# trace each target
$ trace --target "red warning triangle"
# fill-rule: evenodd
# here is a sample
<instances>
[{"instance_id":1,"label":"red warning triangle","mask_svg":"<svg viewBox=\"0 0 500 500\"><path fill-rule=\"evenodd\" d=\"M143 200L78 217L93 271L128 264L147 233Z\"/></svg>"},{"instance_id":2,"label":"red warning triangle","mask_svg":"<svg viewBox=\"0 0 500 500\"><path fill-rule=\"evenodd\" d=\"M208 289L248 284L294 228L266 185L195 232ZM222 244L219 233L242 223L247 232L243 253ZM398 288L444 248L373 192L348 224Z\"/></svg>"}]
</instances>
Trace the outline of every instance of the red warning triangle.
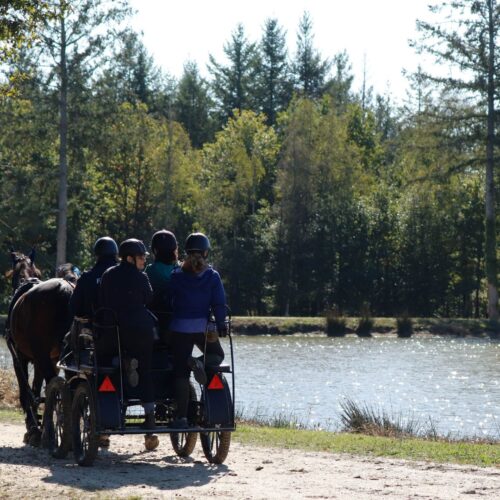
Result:
<instances>
[{"instance_id":1,"label":"red warning triangle","mask_svg":"<svg viewBox=\"0 0 500 500\"><path fill-rule=\"evenodd\" d=\"M210 382L208 386L208 389L222 389L225 387L224 386L220 378L217 374L215 374Z\"/></svg>"},{"instance_id":2,"label":"red warning triangle","mask_svg":"<svg viewBox=\"0 0 500 500\"><path fill-rule=\"evenodd\" d=\"M98 392L116 392L116 390L109 376L106 376L98 390L100 391Z\"/></svg>"}]
</instances>

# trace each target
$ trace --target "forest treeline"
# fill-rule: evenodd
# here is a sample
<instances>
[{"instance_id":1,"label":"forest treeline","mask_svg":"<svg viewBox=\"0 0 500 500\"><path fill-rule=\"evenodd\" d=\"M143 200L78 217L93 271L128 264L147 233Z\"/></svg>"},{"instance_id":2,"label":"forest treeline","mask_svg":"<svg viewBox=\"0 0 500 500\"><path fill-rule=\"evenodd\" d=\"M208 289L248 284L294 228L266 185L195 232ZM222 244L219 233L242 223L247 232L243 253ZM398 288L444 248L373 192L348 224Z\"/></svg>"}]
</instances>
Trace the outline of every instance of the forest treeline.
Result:
<instances>
[{"instance_id":1,"label":"forest treeline","mask_svg":"<svg viewBox=\"0 0 500 500\"><path fill-rule=\"evenodd\" d=\"M3 93L0 104L0 213L1 269L9 268L9 246L26 252L35 244L40 266L47 274L53 273L61 234L61 213L66 212L65 258L82 268L92 265L92 244L98 236L109 235L119 241L132 236L149 242L153 232L164 227L175 232L181 244L192 230L206 231L212 242L211 260L222 276L234 314L319 315L335 306L345 315L355 315L369 307L373 315L452 316L484 316L487 311L485 261L485 198L488 124L485 73L474 67L476 87L465 88L458 80L439 79L421 70L411 78L411 88L403 104L395 104L390 95L378 95L366 80L360 89L354 89L352 68L346 51L324 57L315 49L312 19L305 13L298 26L296 48L288 48L278 19L265 20L261 40L248 41L243 25L237 26L224 46L225 61L211 57L206 80L195 63L188 61L178 81L159 71L137 33L122 27L129 13L127 2L81 1L51 3L72 8L45 20L38 38L2 65L5 77L14 76L15 90ZM484 27L482 18L469 9L463 18ZM11 285L3 277L1 284L5 304ZM436 36L431 25L421 25L424 34ZM61 191L61 176L67 175L67 192ZM498 82L500 65L496 65L493 77Z\"/></svg>"}]
</instances>

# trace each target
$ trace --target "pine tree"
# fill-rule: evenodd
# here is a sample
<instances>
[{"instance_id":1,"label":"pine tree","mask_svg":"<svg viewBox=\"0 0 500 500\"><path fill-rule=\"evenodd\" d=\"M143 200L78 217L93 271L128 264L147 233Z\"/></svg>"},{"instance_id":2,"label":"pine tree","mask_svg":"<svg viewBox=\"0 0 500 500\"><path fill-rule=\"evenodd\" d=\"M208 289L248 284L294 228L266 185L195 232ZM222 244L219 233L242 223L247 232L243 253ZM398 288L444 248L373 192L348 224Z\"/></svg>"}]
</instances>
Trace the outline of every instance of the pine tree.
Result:
<instances>
[{"instance_id":1,"label":"pine tree","mask_svg":"<svg viewBox=\"0 0 500 500\"><path fill-rule=\"evenodd\" d=\"M270 18L265 21L264 32L259 46L260 54L257 83L258 88L257 93L257 97L260 109L265 113L268 125L274 125L276 120L277 113L285 109L291 98L292 86L288 69L288 57L284 30L279 25L277 19Z\"/></svg>"},{"instance_id":2,"label":"pine tree","mask_svg":"<svg viewBox=\"0 0 500 500\"><path fill-rule=\"evenodd\" d=\"M257 63L257 53L256 44L248 41L245 35L243 25L239 24L231 36L231 40L224 45L224 52L228 60L228 64L218 63L211 54L209 58L210 62L208 68L213 77L211 85L216 101L221 122L225 123L233 114L233 110L253 110L255 106L254 93L254 87Z\"/></svg>"},{"instance_id":3,"label":"pine tree","mask_svg":"<svg viewBox=\"0 0 500 500\"><path fill-rule=\"evenodd\" d=\"M336 54L333 59L333 66L335 73L326 86L326 90L333 100L333 104L339 113L344 112L348 104L353 101L352 91L351 89L354 76L352 73L352 68L346 51Z\"/></svg>"},{"instance_id":4,"label":"pine tree","mask_svg":"<svg viewBox=\"0 0 500 500\"><path fill-rule=\"evenodd\" d=\"M200 76L196 62L187 62L184 67L184 72L179 82L174 104L176 118L184 127L190 136L193 147L199 148L212 137L211 119L209 115L212 104L208 91L208 86L206 81Z\"/></svg>"},{"instance_id":5,"label":"pine tree","mask_svg":"<svg viewBox=\"0 0 500 500\"><path fill-rule=\"evenodd\" d=\"M297 36L297 49L292 66L292 70L295 82L295 87L298 93L306 97L316 98L321 97L325 89L325 82L331 63L327 60L322 60L321 56L317 50L313 47L314 36L312 30L312 21L308 13L304 12L299 24Z\"/></svg>"}]
</instances>

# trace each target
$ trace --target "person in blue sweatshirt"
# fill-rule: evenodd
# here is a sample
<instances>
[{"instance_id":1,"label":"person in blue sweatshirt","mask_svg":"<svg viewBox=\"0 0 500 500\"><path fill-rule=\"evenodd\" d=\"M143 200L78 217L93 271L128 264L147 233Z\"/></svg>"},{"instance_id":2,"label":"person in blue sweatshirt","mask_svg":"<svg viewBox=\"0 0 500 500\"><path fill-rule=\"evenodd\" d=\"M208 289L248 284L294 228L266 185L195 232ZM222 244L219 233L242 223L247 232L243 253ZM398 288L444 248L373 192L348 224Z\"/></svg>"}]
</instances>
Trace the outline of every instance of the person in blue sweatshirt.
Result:
<instances>
[{"instance_id":1,"label":"person in blue sweatshirt","mask_svg":"<svg viewBox=\"0 0 500 500\"><path fill-rule=\"evenodd\" d=\"M210 246L209 239L202 233L193 233L188 236L185 245L186 257L181 267L173 270L171 278L172 308L172 318L170 324L175 382L175 392L178 408L177 417L172 426L178 428L188 427L187 416L189 400L189 378L192 369L197 382L206 385L207 379L202 359L192 357L192 351L195 344L204 353L206 330L210 314L214 315L219 336L227 336L227 328L225 323L226 307L225 291L219 273L207 263ZM212 336L206 344L206 357L212 364L220 364L224 358L224 353L217 336Z\"/></svg>"}]
</instances>

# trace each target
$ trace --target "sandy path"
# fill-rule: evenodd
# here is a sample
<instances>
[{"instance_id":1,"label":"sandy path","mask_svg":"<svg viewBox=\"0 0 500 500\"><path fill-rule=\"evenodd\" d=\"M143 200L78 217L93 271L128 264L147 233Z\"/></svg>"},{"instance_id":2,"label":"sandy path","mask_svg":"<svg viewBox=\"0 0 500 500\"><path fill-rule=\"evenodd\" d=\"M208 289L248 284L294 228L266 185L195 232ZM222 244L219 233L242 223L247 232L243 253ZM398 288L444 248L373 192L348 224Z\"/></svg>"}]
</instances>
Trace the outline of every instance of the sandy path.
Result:
<instances>
[{"instance_id":1,"label":"sandy path","mask_svg":"<svg viewBox=\"0 0 500 500\"><path fill-rule=\"evenodd\" d=\"M479 468L471 466L444 465L386 459L351 457L351 456L260 448L232 443L226 465L212 466L207 463L198 444L192 458L180 459L173 453L168 436L160 436L160 446L155 452L144 452L142 436L113 436L109 451L101 451L93 467L85 468L74 465L71 455L67 460L52 459L45 450L35 449L21 444L23 429L20 425L2 424L0 435L0 495L1 499L106 498L194 498L261 499L274 498L407 499L450 499L477 498L500 499L500 468Z\"/></svg>"}]
</instances>

